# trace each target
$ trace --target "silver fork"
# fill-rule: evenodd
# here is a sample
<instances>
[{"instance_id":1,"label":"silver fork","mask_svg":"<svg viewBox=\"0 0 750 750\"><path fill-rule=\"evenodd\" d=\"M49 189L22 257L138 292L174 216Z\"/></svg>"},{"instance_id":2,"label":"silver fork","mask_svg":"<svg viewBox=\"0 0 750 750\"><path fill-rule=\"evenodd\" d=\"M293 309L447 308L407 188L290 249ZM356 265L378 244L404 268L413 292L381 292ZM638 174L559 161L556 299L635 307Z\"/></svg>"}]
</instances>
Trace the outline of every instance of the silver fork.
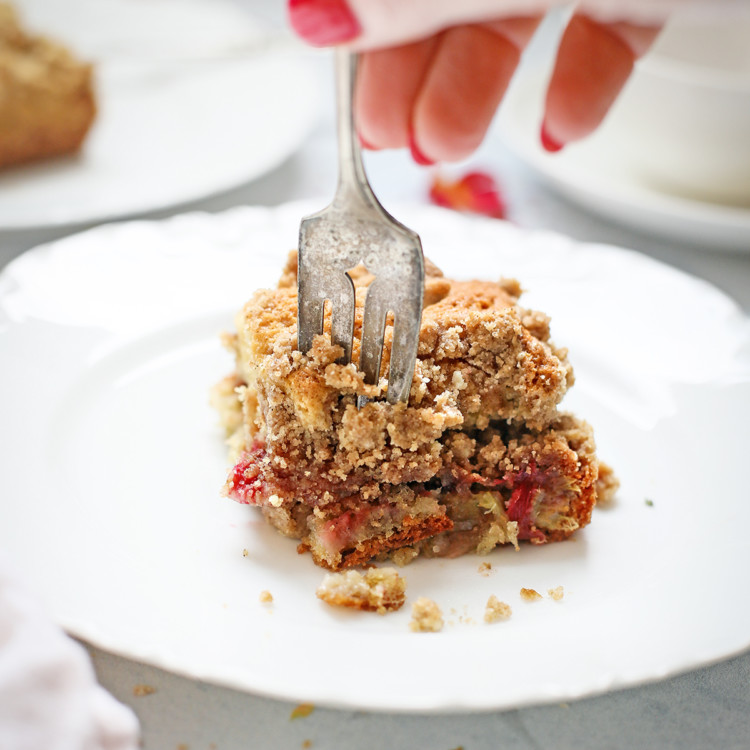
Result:
<instances>
[{"instance_id":1,"label":"silver fork","mask_svg":"<svg viewBox=\"0 0 750 750\"><path fill-rule=\"evenodd\" d=\"M344 348L343 364L351 361L355 308L354 284L347 271L362 263L375 277L366 294L359 365L367 384L376 384L379 379L387 316L390 311L394 317L387 399L389 403L407 402L417 354L424 284L424 260L419 236L392 218L379 203L367 181L353 119L353 100L358 58L342 50L336 50L336 66L339 173L338 185L332 203L321 211L303 219L300 227L298 273L298 348L305 353L311 348L314 336L323 332L325 302L330 299L332 316L332 342Z\"/></svg>"}]
</instances>

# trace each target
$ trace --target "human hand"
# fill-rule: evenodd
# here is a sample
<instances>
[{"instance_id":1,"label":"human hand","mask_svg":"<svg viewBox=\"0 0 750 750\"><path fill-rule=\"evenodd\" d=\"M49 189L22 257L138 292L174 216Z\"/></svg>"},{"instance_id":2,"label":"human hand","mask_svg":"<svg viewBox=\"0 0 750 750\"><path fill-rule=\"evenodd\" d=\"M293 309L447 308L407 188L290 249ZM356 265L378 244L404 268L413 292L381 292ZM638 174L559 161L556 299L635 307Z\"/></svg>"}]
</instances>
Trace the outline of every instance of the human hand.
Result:
<instances>
[{"instance_id":1,"label":"human hand","mask_svg":"<svg viewBox=\"0 0 750 750\"><path fill-rule=\"evenodd\" d=\"M318 46L345 43L362 54L356 102L356 115L361 141L369 148L409 147L416 162L457 161L470 155L480 145L527 45L546 11L558 3L550 0L416 0L309 0L288 0L291 26L307 41ZM591 7L580 8L572 17L562 38L548 89L540 137L544 147L553 152L595 130L627 80L637 58L644 54L658 33L668 0L652 0L640 6L638 0L618 4L632 15L602 13L595 0L590 0ZM606 0L598 0L598 5L612 5Z\"/></svg>"}]
</instances>

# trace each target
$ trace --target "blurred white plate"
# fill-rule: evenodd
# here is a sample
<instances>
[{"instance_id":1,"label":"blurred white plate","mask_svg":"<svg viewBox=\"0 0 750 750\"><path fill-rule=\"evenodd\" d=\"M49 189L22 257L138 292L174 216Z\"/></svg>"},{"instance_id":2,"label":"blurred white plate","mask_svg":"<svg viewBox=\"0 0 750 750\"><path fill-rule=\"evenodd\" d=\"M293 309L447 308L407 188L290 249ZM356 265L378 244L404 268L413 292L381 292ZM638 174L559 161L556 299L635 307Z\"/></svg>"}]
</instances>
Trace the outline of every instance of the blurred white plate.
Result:
<instances>
[{"instance_id":1,"label":"blurred white plate","mask_svg":"<svg viewBox=\"0 0 750 750\"><path fill-rule=\"evenodd\" d=\"M699 245L707 250L730 250L750 252L750 207L732 206L705 202L662 191L642 180L626 159L627 149L620 148L624 133L609 120L597 132L585 140L565 147L561 152L550 154L541 147L539 137L545 80L537 71L530 69L512 85L504 102L499 121L499 132L513 151L545 181L562 195L589 210L629 227L668 238Z\"/></svg>"},{"instance_id":2,"label":"blurred white plate","mask_svg":"<svg viewBox=\"0 0 750 750\"><path fill-rule=\"evenodd\" d=\"M155 0L149 3L118 0L70 0L54 4L43 0L26 0L22 8L29 26L63 38L84 58L96 61L99 114L80 154L0 172L0 231L97 222L172 207L228 190L257 178L280 164L299 147L317 117L317 80L307 60L282 38L264 36L252 18L231 3L190 0Z\"/></svg>"},{"instance_id":3,"label":"blurred white plate","mask_svg":"<svg viewBox=\"0 0 750 750\"><path fill-rule=\"evenodd\" d=\"M566 405L595 424L601 455L615 466L623 485L614 507L596 510L592 524L567 543L493 552L491 576L478 574L479 557L420 561L404 569L410 598L402 611L386 616L332 610L313 595L325 572L262 521L257 511L218 496L228 466L216 416L207 404L209 387L233 366L217 339L254 288L274 283L308 206L290 205L275 209L239 209L220 215L188 214L171 220L105 226L24 254L0 274L0 407L4 423L0 439L0 544L47 600L56 620L74 634L111 651L203 680L293 701L397 711L436 711L493 709L574 698L660 678L738 653L750 645L750 604L743 594L750 553L741 529L746 512L747 426L750 422L750 331L737 307L713 287L635 253L606 246L580 245L554 234L526 233L498 221L475 220L431 207L396 212L420 233L427 252L452 275L490 277L515 274L529 291L527 303L552 314L554 339L569 346L578 377ZM446 615L446 627L435 635L409 632L410 603L421 594L437 601ZM481 620L490 593L512 604L511 620L490 626ZM518 597L521 586L544 592L545 600L529 605ZM546 597L548 587L565 587L561 603ZM257 600L265 588L274 594L270 609Z\"/></svg>"}]
</instances>

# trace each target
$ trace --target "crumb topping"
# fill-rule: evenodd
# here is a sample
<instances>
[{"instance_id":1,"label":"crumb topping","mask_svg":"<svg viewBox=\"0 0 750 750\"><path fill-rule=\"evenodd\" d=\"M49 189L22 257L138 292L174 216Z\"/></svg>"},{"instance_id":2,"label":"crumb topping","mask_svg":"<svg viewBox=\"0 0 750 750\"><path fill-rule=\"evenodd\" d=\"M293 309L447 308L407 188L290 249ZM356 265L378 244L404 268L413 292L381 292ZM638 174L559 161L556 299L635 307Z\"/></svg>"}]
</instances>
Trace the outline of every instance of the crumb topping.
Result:
<instances>
[{"instance_id":1,"label":"crumb topping","mask_svg":"<svg viewBox=\"0 0 750 750\"><path fill-rule=\"evenodd\" d=\"M239 377L255 390L264 419L270 448L283 448L288 455L329 453L333 444L341 446L344 461L342 471L376 460L392 463L391 471L405 471L413 457L425 458L436 451L435 441L447 430L465 426L487 427L492 419L522 420L531 426L547 423L573 377L565 354L550 343L547 317L517 307L517 287L509 283L455 282L438 277L443 296L424 310L416 369L408 407L373 400L357 412L356 395L383 396L392 330L387 330L380 385L368 387L354 364L338 365L339 349L331 344L325 334L316 338L312 351L305 355L296 350L296 293L291 276L296 260L283 278L281 288L258 291L237 318L237 364ZM358 279L353 362L358 361L366 277Z\"/></svg>"}]
</instances>

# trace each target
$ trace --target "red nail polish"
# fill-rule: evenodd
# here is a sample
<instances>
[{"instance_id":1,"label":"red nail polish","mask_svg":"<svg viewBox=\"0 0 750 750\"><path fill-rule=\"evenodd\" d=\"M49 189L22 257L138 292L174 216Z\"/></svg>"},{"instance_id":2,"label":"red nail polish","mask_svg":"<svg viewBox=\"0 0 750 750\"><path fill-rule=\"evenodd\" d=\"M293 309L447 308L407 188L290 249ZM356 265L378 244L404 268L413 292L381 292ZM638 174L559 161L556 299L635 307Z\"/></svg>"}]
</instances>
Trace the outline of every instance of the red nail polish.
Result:
<instances>
[{"instance_id":1,"label":"red nail polish","mask_svg":"<svg viewBox=\"0 0 750 750\"><path fill-rule=\"evenodd\" d=\"M358 134L359 141L361 147L367 150L376 151L380 149L376 146L375 146L370 143L360 134Z\"/></svg>"},{"instance_id":2,"label":"red nail polish","mask_svg":"<svg viewBox=\"0 0 750 750\"><path fill-rule=\"evenodd\" d=\"M551 153L559 152L565 145L551 136L547 128L546 123L543 123L541 128L540 137L541 144L545 150Z\"/></svg>"},{"instance_id":3,"label":"red nail polish","mask_svg":"<svg viewBox=\"0 0 750 750\"><path fill-rule=\"evenodd\" d=\"M290 24L299 35L312 44L322 46L350 41L361 34L361 27L345 0L288 0L288 11Z\"/></svg>"},{"instance_id":4,"label":"red nail polish","mask_svg":"<svg viewBox=\"0 0 750 750\"><path fill-rule=\"evenodd\" d=\"M434 161L423 154L417 145L413 132L410 132L409 137L409 146L413 160L420 166L430 166L435 164L435 161Z\"/></svg>"}]
</instances>

